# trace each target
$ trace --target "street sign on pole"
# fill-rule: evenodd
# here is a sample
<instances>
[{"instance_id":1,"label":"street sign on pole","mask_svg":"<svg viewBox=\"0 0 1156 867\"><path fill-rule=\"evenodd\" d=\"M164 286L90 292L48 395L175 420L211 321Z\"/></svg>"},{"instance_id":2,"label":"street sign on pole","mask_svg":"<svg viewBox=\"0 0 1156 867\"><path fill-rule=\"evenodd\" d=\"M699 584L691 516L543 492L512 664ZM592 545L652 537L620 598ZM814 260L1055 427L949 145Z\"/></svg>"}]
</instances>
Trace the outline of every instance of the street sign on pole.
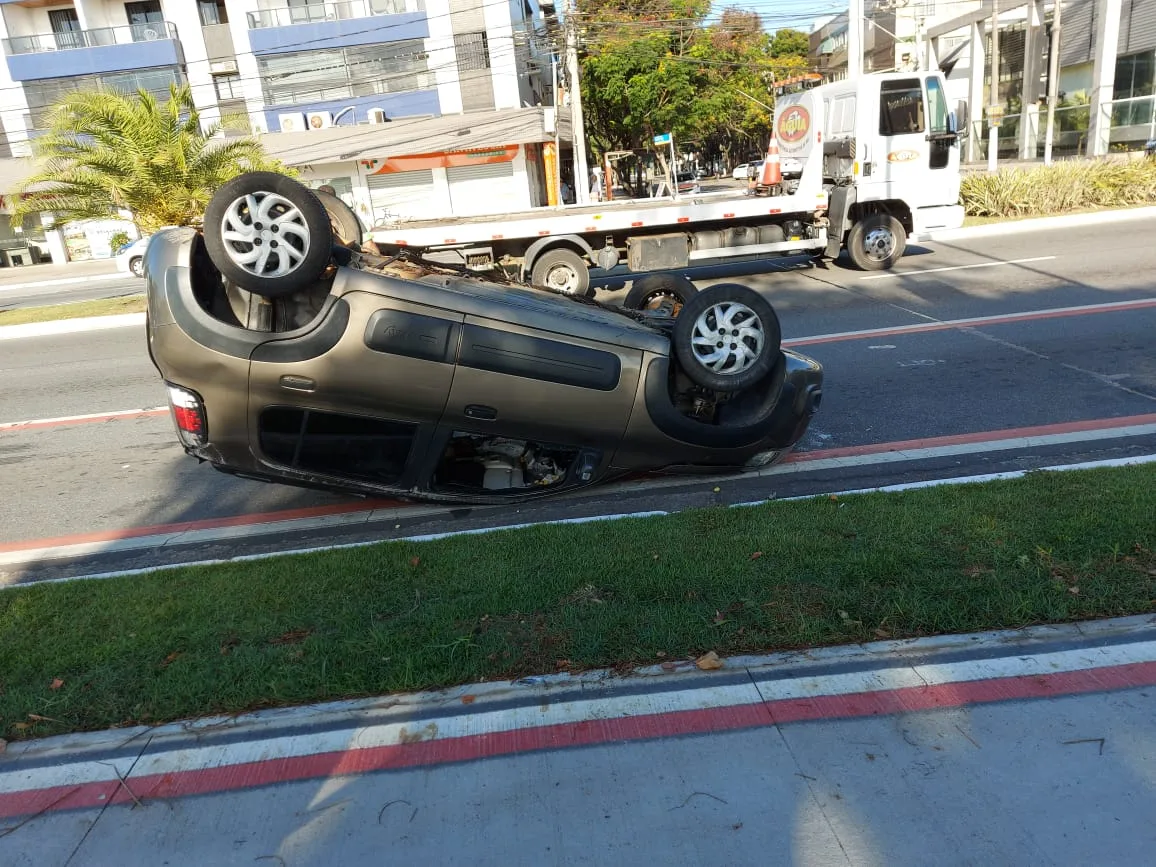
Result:
<instances>
[{"instance_id":1,"label":"street sign on pole","mask_svg":"<svg viewBox=\"0 0 1156 867\"><path fill-rule=\"evenodd\" d=\"M663 134L657 135L652 138L655 145L660 145L672 143L672 134L668 132Z\"/></svg>"}]
</instances>

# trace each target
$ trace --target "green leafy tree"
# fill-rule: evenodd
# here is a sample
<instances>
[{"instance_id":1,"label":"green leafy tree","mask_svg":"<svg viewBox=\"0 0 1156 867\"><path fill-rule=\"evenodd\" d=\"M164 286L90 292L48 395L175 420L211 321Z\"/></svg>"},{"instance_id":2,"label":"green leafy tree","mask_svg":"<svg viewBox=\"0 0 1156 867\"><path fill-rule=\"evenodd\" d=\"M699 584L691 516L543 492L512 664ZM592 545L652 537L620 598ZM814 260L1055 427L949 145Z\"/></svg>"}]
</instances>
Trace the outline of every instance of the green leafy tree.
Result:
<instances>
[{"instance_id":1,"label":"green leafy tree","mask_svg":"<svg viewBox=\"0 0 1156 867\"><path fill-rule=\"evenodd\" d=\"M809 36L801 31L788 28L784 28L776 31L768 47L768 53L771 58L807 58L809 50Z\"/></svg>"},{"instance_id":2,"label":"green leafy tree","mask_svg":"<svg viewBox=\"0 0 1156 867\"><path fill-rule=\"evenodd\" d=\"M767 34L757 13L731 8L724 9L716 23L705 23L710 6L697 0L654 0L620 5L613 0L582 0L578 14L586 52L582 64L583 99L589 131L595 150L638 150L648 147L653 134L671 131L678 143L694 143L695 148L712 156L722 152L739 161L765 146L771 128L774 82L806 67L807 35L783 29L772 37Z\"/></svg>"},{"instance_id":3,"label":"green leafy tree","mask_svg":"<svg viewBox=\"0 0 1156 867\"><path fill-rule=\"evenodd\" d=\"M113 217L127 209L142 232L150 232L166 225L197 225L213 192L226 181L247 170L270 170L290 173L281 163L268 157L255 138L212 139L221 130L218 124L203 129L188 86L172 88L165 104L144 89L133 95L107 89L71 94L50 110L47 134L32 141L34 156L42 162L42 169L24 182L16 201L13 219L18 221L27 213L48 211L54 213L58 222Z\"/></svg>"}]
</instances>

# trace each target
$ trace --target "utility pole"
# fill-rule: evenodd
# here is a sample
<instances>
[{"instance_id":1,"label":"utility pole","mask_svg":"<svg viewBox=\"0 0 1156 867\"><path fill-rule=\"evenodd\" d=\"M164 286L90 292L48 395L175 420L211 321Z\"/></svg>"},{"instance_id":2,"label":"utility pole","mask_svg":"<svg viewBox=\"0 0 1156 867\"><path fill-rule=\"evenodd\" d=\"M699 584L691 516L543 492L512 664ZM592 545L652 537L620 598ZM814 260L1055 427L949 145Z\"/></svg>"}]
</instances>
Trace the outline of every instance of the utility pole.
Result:
<instances>
[{"instance_id":1,"label":"utility pole","mask_svg":"<svg viewBox=\"0 0 1156 867\"><path fill-rule=\"evenodd\" d=\"M577 205L590 204L590 189L591 183L587 160L586 143L579 73L578 52L578 32L576 16L576 0L571 0L567 3L565 24L567 77L569 88L575 171L575 192Z\"/></svg>"},{"instance_id":2,"label":"utility pole","mask_svg":"<svg viewBox=\"0 0 1156 867\"><path fill-rule=\"evenodd\" d=\"M1055 4L1049 53L1048 94L1048 107L1045 140L1044 157L1044 165L1051 165L1055 125L1055 114L1058 98L1059 68L1061 41L1061 22L1062 0L1058 0Z\"/></svg>"},{"instance_id":3,"label":"utility pole","mask_svg":"<svg viewBox=\"0 0 1156 867\"><path fill-rule=\"evenodd\" d=\"M992 0L992 23L991 27L992 39L991 64L991 73L989 110L988 172L996 171L998 156L998 145L999 123L1002 119L1002 113L999 101L999 19L998 0ZM992 111L999 111L998 116L992 116Z\"/></svg>"},{"instance_id":4,"label":"utility pole","mask_svg":"<svg viewBox=\"0 0 1156 867\"><path fill-rule=\"evenodd\" d=\"M863 68L863 44L864 0L849 0L847 49L848 67L847 79L855 80L862 76Z\"/></svg>"}]
</instances>

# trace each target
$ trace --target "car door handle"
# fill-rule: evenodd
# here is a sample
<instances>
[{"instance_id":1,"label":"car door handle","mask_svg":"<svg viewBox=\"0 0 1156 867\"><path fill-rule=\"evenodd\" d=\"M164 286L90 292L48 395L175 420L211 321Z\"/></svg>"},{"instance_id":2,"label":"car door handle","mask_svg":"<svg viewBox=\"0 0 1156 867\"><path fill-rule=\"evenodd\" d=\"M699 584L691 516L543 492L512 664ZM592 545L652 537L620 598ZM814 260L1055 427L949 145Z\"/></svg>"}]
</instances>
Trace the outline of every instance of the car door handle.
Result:
<instances>
[{"instance_id":1,"label":"car door handle","mask_svg":"<svg viewBox=\"0 0 1156 867\"><path fill-rule=\"evenodd\" d=\"M495 420L498 414L497 410L493 407L482 405L466 405L464 413L466 417L477 420Z\"/></svg>"}]
</instances>

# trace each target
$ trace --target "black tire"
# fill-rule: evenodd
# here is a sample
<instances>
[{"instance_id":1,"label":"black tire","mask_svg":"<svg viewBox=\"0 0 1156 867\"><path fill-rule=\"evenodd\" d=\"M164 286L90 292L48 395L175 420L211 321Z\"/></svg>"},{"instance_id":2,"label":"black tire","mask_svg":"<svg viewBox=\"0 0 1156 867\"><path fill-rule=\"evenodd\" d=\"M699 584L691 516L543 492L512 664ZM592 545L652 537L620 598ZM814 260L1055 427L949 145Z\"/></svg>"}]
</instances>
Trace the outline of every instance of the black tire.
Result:
<instances>
[{"instance_id":1,"label":"black tire","mask_svg":"<svg viewBox=\"0 0 1156 867\"><path fill-rule=\"evenodd\" d=\"M226 183L215 193L206 210L203 232L209 257L224 276L242 288L268 298L283 297L305 289L317 282L332 258L333 236L329 214L313 192L286 176L270 172L248 172ZM276 197L268 217L269 227L254 220L244 200L253 196L260 206L270 196ZM267 244L270 251L263 260L258 258L251 263L239 262ZM225 240L226 218L234 235L252 236L257 244L236 238ZM275 221L290 213L289 206L298 211L283 227ZM275 273L287 265L285 273Z\"/></svg>"},{"instance_id":2,"label":"black tire","mask_svg":"<svg viewBox=\"0 0 1156 867\"><path fill-rule=\"evenodd\" d=\"M354 245L360 248L364 241L364 229L355 211L337 196L321 190L312 190L313 194L317 197L329 216L335 242Z\"/></svg>"},{"instance_id":3,"label":"black tire","mask_svg":"<svg viewBox=\"0 0 1156 867\"><path fill-rule=\"evenodd\" d=\"M675 305L674 314L677 316L684 305L700 291L686 276L679 274L653 274L644 276L634 281L623 302L623 307L634 310L652 309L659 302L666 299L674 300Z\"/></svg>"},{"instance_id":4,"label":"black tire","mask_svg":"<svg viewBox=\"0 0 1156 867\"><path fill-rule=\"evenodd\" d=\"M855 266L862 270L871 271L888 270L901 258L905 250L907 236L902 224L892 215L877 213L868 215L854 224L848 235L847 244L848 253Z\"/></svg>"},{"instance_id":5,"label":"black tire","mask_svg":"<svg viewBox=\"0 0 1156 867\"><path fill-rule=\"evenodd\" d=\"M135 276L142 279L144 275L144 268L143 257L134 257L129 262L129 271Z\"/></svg>"},{"instance_id":6,"label":"black tire","mask_svg":"<svg viewBox=\"0 0 1156 867\"><path fill-rule=\"evenodd\" d=\"M570 248L555 248L542 253L534 262L531 273L531 281L534 286L573 295L585 296L589 293L590 277L588 268L582 257Z\"/></svg>"},{"instance_id":7,"label":"black tire","mask_svg":"<svg viewBox=\"0 0 1156 867\"><path fill-rule=\"evenodd\" d=\"M758 292L739 284L719 284L701 291L685 304L674 326L672 340L676 358L681 368L692 381L699 385L717 392L730 393L740 392L756 384L772 371L781 354L781 327L773 308ZM707 347L697 344L698 350L705 353L722 348L721 368L710 367L696 352L695 337L702 338L709 334L712 340L722 338L723 347ZM740 318L730 324L735 325L730 334L719 334L714 330L719 323L718 314L731 305L742 305L731 313ZM744 360L738 357L738 350L744 345L755 354ZM761 333L761 345L752 333L742 334L744 330ZM735 367L737 361L742 365L728 372L725 367Z\"/></svg>"}]
</instances>

